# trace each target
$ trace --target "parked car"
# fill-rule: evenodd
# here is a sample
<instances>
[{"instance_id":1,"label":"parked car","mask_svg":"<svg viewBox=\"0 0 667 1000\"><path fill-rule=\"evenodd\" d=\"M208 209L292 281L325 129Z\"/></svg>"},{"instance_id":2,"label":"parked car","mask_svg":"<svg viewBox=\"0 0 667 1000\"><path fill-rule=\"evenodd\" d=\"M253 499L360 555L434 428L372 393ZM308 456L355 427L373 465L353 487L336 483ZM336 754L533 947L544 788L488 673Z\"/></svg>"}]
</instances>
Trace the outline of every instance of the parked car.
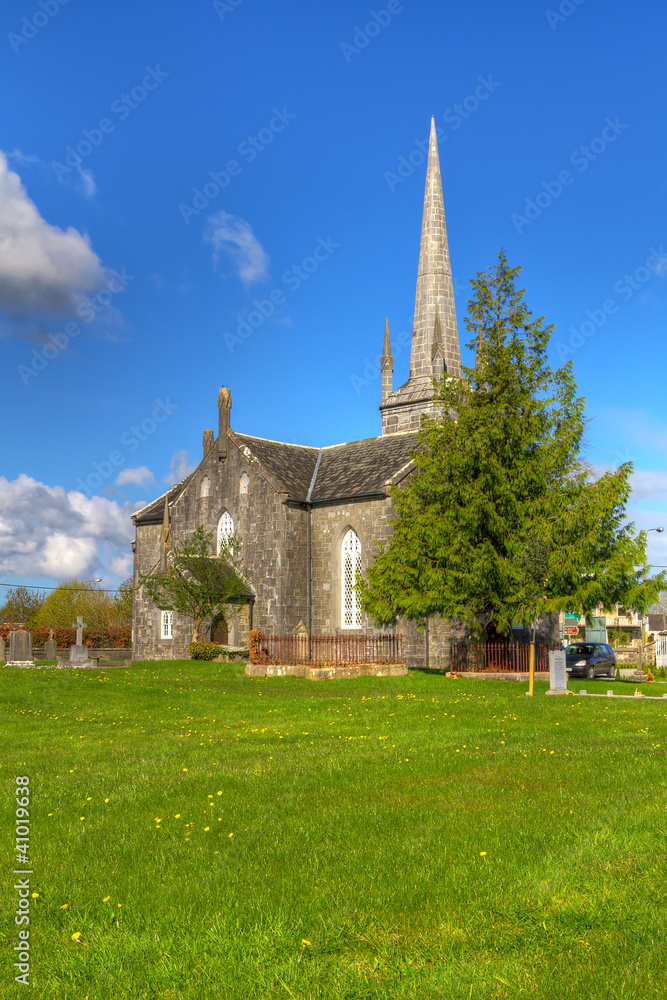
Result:
<instances>
[{"instance_id":1,"label":"parked car","mask_svg":"<svg viewBox=\"0 0 667 1000\"><path fill-rule=\"evenodd\" d=\"M617 665L616 656L612 648L608 644L595 642L574 642L566 648L566 669L569 676L591 679L597 676L604 675L613 680L617 673Z\"/></svg>"}]
</instances>

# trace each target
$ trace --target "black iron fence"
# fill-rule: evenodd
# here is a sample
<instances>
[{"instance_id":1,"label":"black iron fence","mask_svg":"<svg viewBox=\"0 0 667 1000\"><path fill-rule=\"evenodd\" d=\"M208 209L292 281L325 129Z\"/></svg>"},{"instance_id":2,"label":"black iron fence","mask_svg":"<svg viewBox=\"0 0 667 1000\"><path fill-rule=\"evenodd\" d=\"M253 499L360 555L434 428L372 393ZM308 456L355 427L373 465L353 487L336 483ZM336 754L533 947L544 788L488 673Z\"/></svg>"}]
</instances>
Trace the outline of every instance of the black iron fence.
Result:
<instances>
[{"instance_id":1,"label":"black iron fence","mask_svg":"<svg viewBox=\"0 0 667 1000\"><path fill-rule=\"evenodd\" d=\"M529 671L530 659L530 642L492 642L484 643L462 642L452 642L450 653L450 668L454 673L475 672L494 672L523 673ZM560 644L537 642L535 646L535 671L549 672L549 651L562 648Z\"/></svg>"},{"instance_id":2,"label":"black iron fence","mask_svg":"<svg viewBox=\"0 0 667 1000\"><path fill-rule=\"evenodd\" d=\"M317 635L310 637L306 635L270 635L259 633L257 641L257 662L262 663L328 665L402 662L402 635L375 636L355 635Z\"/></svg>"}]
</instances>

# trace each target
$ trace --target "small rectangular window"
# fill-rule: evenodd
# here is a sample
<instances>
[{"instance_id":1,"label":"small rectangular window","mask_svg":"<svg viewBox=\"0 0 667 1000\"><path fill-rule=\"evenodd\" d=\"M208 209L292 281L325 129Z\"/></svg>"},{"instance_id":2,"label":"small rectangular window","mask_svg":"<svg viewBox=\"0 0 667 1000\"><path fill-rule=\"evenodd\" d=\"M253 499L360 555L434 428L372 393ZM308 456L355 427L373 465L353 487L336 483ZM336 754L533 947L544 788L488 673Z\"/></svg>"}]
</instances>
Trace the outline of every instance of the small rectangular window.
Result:
<instances>
[{"instance_id":1,"label":"small rectangular window","mask_svg":"<svg viewBox=\"0 0 667 1000\"><path fill-rule=\"evenodd\" d=\"M173 611L162 611L161 616L161 639L171 639L173 636Z\"/></svg>"}]
</instances>

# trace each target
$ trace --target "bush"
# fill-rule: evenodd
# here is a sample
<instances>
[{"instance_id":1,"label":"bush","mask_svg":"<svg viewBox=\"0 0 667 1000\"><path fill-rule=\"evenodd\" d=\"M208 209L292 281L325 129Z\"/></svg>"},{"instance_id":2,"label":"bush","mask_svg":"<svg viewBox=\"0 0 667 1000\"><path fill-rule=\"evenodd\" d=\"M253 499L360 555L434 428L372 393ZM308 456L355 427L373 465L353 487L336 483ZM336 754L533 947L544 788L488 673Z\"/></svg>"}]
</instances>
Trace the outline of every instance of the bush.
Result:
<instances>
[{"instance_id":1,"label":"bush","mask_svg":"<svg viewBox=\"0 0 667 1000\"><path fill-rule=\"evenodd\" d=\"M189 648L191 660L199 660L212 661L220 652L218 645L215 643L203 641L199 641L190 643Z\"/></svg>"},{"instance_id":2,"label":"bush","mask_svg":"<svg viewBox=\"0 0 667 1000\"><path fill-rule=\"evenodd\" d=\"M83 630L83 643L93 648L130 648L132 644L131 637L131 627L122 626L94 627ZM76 643L76 629L69 627L53 626L54 638L58 647L68 647ZM49 637L50 627L45 625L32 628L33 646L41 647ZM0 625L0 635L8 642L9 633L15 630L13 625Z\"/></svg>"},{"instance_id":3,"label":"bush","mask_svg":"<svg viewBox=\"0 0 667 1000\"><path fill-rule=\"evenodd\" d=\"M651 668L649 666L646 671L647 682L648 681L650 682L655 681L655 676Z\"/></svg>"}]
</instances>

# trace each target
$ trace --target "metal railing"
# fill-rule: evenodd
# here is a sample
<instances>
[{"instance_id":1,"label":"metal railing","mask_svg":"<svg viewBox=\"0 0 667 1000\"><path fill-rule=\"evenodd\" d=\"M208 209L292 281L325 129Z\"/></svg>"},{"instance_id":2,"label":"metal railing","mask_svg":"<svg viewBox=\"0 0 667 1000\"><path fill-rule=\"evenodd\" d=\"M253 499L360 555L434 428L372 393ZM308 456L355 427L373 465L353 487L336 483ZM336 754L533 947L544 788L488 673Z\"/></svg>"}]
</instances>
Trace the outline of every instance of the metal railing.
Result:
<instances>
[{"instance_id":1,"label":"metal railing","mask_svg":"<svg viewBox=\"0 0 667 1000\"><path fill-rule=\"evenodd\" d=\"M529 673L530 642L492 642L486 643L452 642L450 646L450 668L454 673L475 672ZM536 642L535 647L535 671L549 672L549 650L562 648L559 643Z\"/></svg>"},{"instance_id":2,"label":"metal railing","mask_svg":"<svg viewBox=\"0 0 667 1000\"><path fill-rule=\"evenodd\" d=\"M258 663L297 664L309 664L317 666L368 663L389 663L402 661L402 635L383 635L375 636L338 634L330 635L292 635L262 634L258 637L257 659Z\"/></svg>"}]
</instances>

